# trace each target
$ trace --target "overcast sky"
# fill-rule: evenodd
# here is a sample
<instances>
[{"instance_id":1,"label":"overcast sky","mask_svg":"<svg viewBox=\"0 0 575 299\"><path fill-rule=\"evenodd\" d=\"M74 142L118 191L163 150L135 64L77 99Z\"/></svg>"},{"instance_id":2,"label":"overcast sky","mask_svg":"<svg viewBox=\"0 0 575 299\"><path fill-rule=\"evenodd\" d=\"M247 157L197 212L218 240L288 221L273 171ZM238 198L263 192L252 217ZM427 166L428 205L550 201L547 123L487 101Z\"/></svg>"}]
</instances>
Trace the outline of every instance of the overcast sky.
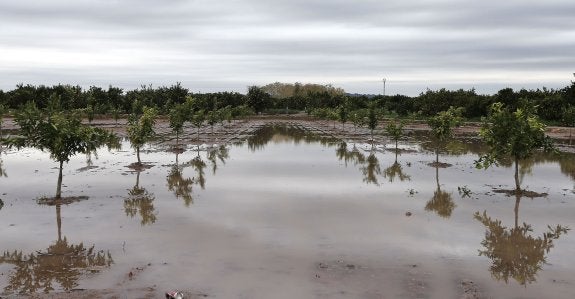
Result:
<instances>
[{"instance_id":1,"label":"overcast sky","mask_svg":"<svg viewBox=\"0 0 575 299\"><path fill-rule=\"evenodd\" d=\"M413 1L403 0L73 0L0 0L0 89L11 90L19 83L51 85L61 83L86 86L117 86L129 89L136 88L143 84L168 85L178 82L193 91L246 91L248 85L262 85L278 81L329 84L344 88L348 92L379 94L383 92L383 78L386 78L386 94L416 95L428 88L475 88L480 93L491 93L508 86L513 88L564 87L574 80L575 64L575 1L571 0L442 0Z\"/></svg>"}]
</instances>

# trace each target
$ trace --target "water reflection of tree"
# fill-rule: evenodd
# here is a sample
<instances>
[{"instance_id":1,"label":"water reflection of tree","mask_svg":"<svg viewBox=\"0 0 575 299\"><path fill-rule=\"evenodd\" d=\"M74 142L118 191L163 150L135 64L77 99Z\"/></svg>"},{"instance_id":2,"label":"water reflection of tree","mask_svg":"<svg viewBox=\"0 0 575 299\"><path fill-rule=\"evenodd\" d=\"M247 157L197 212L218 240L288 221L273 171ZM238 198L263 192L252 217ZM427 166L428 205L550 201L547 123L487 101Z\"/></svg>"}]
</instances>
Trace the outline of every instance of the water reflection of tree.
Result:
<instances>
[{"instance_id":1,"label":"water reflection of tree","mask_svg":"<svg viewBox=\"0 0 575 299\"><path fill-rule=\"evenodd\" d=\"M411 180L411 177L403 172L403 168L401 164L399 164L397 159L399 150L396 146L395 153L395 160L393 164L385 169L383 172L383 176L387 178L391 184L397 177L400 181Z\"/></svg>"},{"instance_id":2,"label":"water reflection of tree","mask_svg":"<svg viewBox=\"0 0 575 299\"><path fill-rule=\"evenodd\" d=\"M192 193L194 184L198 185L203 189L205 189L206 178L205 177L205 169L207 165L202 158L198 150L196 157L186 163L179 164L178 159L178 155L176 155L176 164L171 169L167 177L168 189L173 192L177 198L183 198L185 205L188 206L193 203L193 198ZM229 157L229 150L224 146L208 149L207 158L212 164L212 170L214 175L216 173L218 166L218 161L224 164ZM196 174L192 177L184 177L183 170L188 167L192 167Z\"/></svg>"},{"instance_id":3,"label":"water reflection of tree","mask_svg":"<svg viewBox=\"0 0 575 299\"><path fill-rule=\"evenodd\" d=\"M363 181L367 183L368 184L372 184L379 185L378 179L377 176L381 174L381 170L378 158L376 157L375 152L371 151L369 155L366 160L366 163L360 168L364 176Z\"/></svg>"},{"instance_id":4,"label":"water reflection of tree","mask_svg":"<svg viewBox=\"0 0 575 299\"><path fill-rule=\"evenodd\" d=\"M425 211L433 211L440 216L445 218L449 218L456 206L452 199L452 195L442 190L441 189L439 181L439 165L435 165L436 173L436 180L437 188L434 192L433 196L427 203L425 207Z\"/></svg>"},{"instance_id":5,"label":"water reflection of tree","mask_svg":"<svg viewBox=\"0 0 575 299\"><path fill-rule=\"evenodd\" d=\"M508 283L509 279L512 278L522 285L535 282L537 272L541 270L543 265L546 264L546 255L554 246L553 241L559 239L560 235L568 233L569 228L559 225L555 227L548 226L548 230L540 237L535 237L528 234L534 232L530 224L524 223L519 226L518 219L519 207L521 195L516 193L516 200L514 212L515 216L514 227L510 228L503 226L501 220L493 219L487 215L485 210L482 215L477 211L473 217L482 223L487 229L484 240L481 242L485 249L479 250L479 254L488 257L491 261L490 271L493 277L498 280L502 280Z\"/></svg>"},{"instance_id":6,"label":"water reflection of tree","mask_svg":"<svg viewBox=\"0 0 575 299\"><path fill-rule=\"evenodd\" d=\"M21 251L4 252L0 259L0 263L6 263L14 265L14 269L10 272L7 285L3 291L9 293L28 294L40 291L46 293L54 290L58 287L65 290L71 290L78 286L78 281L83 274L96 272L104 267L108 267L114 262L109 252L95 251L94 246L86 247L83 243L75 244L69 244L67 238L62 236L61 206L83 198L63 198L55 201L51 199L43 202L56 207L58 239L44 251L38 251L34 253L25 254Z\"/></svg>"},{"instance_id":7,"label":"water reflection of tree","mask_svg":"<svg viewBox=\"0 0 575 299\"><path fill-rule=\"evenodd\" d=\"M278 136L288 136L296 145L302 142L307 143L318 142L321 144L327 144L334 141L336 139L320 136L308 130L298 126L274 125L269 126L265 126L261 128L250 137L247 140L248 147L252 152L263 149L268 143Z\"/></svg>"},{"instance_id":8,"label":"water reflection of tree","mask_svg":"<svg viewBox=\"0 0 575 299\"><path fill-rule=\"evenodd\" d=\"M354 144L351 150L350 150L345 142L341 142L338 146L336 150L336 155L340 161L343 160L347 168L349 162L356 166L360 164L360 168L359 168L363 175L363 181L368 184L372 184L379 185L378 177L381 173L381 169L379 161L376 155L375 151L372 150L366 159L364 154L359 151Z\"/></svg>"},{"instance_id":9,"label":"water reflection of tree","mask_svg":"<svg viewBox=\"0 0 575 299\"><path fill-rule=\"evenodd\" d=\"M356 147L354 143L352 150L348 150L348 146L345 142L341 142L338 146L336 150L336 154L339 160L343 160L345 164L346 168L349 162L351 162L355 165L361 164L365 163L365 155L363 155Z\"/></svg>"},{"instance_id":10,"label":"water reflection of tree","mask_svg":"<svg viewBox=\"0 0 575 299\"><path fill-rule=\"evenodd\" d=\"M5 168L3 166L3 161L0 154L0 178L3 177L7 177L7 174ZM4 204L3 200L0 197L0 211L3 208Z\"/></svg>"},{"instance_id":11,"label":"water reflection of tree","mask_svg":"<svg viewBox=\"0 0 575 299\"><path fill-rule=\"evenodd\" d=\"M173 191L176 198L183 198L185 205L188 206L193 203L192 191L192 187L193 181L191 178L183 178L183 167L177 164L172 167L167 177L167 182L169 191Z\"/></svg>"},{"instance_id":12,"label":"water reflection of tree","mask_svg":"<svg viewBox=\"0 0 575 299\"><path fill-rule=\"evenodd\" d=\"M7 177L7 173L3 165L3 161L0 155L0 177Z\"/></svg>"},{"instance_id":13,"label":"water reflection of tree","mask_svg":"<svg viewBox=\"0 0 575 299\"><path fill-rule=\"evenodd\" d=\"M211 162L212 166L212 172L215 176L218 166L218 161L220 161L223 165L229 157L229 152L227 148L223 145L221 146L209 149L207 155L207 159Z\"/></svg>"},{"instance_id":14,"label":"water reflection of tree","mask_svg":"<svg viewBox=\"0 0 575 299\"><path fill-rule=\"evenodd\" d=\"M155 196L144 188L139 186L140 176L141 171L137 171L136 183L134 187L128 191L128 197L124 201L124 208L126 215L132 218L139 214L141 218L141 224L146 225L155 223L157 217L153 203Z\"/></svg>"}]
</instances>

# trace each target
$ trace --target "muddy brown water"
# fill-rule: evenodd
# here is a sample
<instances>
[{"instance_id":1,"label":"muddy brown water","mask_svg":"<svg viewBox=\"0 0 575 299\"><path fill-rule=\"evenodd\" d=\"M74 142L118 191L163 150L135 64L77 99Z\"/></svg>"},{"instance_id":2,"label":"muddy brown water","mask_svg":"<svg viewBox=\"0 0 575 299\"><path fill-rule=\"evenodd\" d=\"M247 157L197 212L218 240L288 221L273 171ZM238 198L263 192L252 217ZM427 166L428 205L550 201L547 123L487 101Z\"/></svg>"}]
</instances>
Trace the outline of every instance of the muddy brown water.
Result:
<instances>
[{"instance_id":1,"label":"muddy brown water","mask_svg":"<svg viewBox=\"0 0 575 299\"><path fill-rule=\"evenodd\" d=\"M136 157L126 141L121 150L100 150L89 164L83 156L74 157L64 168L63 202L55 203L38 199L54 195L58 167L46 154L33 149L5 151L1 156L0 197L4 203L0 211L0 296L11 298L20 294L59 293L72 290L96 290L92 297L108 297L110 289L117 298L160 297L168 290L180 289L193 298L575 298L575 232L566 230L575 228L575 158L571 153L558 156L538 155L522 165L522 187L546 196L533 198L509 196L499 191L514 188L513 169L508 165L477 171L472 163L484 149L474 140L457 140L442 148L440 159L442 168L428 166L435 161L432 144L419 136L399 143L402 150L396 157L392 144L381 144L343 143L333 138L322 138L300 129L267 126L243 143L212 147L189 146L178 156L161 145L147 146L141 157L151 166L138 173L127 167Z\"/></svg>"}]
</instances>

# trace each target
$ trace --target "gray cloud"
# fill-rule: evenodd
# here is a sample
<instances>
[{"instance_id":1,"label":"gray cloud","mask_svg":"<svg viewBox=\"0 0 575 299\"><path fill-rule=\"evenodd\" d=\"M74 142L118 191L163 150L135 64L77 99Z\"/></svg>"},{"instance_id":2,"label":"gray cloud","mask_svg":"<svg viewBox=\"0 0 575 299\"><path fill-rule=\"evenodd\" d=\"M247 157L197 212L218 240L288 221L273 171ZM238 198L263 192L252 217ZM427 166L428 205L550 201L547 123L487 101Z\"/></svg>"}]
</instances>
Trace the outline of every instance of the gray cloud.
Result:
<instances>
[{"instance_id":1,"label":"gray cloud","mask_svg":"<svg viewBox=\"0 0 575 299\"><path fill-rule=\"evenodd\" d=\"M21 0L0 4L0 89L12 89L17 83L46 84L67 83L85 85L113 85L129 88L151 83L156 85L169 84L179 81L194 91L245 90L247 85L264 84L275 81L329 83L342 87L351 92L380 93L381 78L388 78L390 93L416 94L428 88L476 88L481 92L490 93L507 86L516 88L561 87L569 84L575 63L575 1L452 1L300 0L265 1L261 0L190 0L76 0L33 1Z\"/></svg>"}]
</instances>

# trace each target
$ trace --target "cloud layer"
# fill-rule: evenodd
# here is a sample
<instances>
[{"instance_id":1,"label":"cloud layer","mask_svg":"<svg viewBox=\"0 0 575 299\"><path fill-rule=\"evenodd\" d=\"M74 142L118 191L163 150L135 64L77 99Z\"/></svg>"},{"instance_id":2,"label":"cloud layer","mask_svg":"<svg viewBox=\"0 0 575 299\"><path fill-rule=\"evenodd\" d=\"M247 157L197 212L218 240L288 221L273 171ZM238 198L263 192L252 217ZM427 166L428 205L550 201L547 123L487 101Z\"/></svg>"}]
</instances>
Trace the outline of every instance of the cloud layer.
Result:
<instances>
[{"instance_id":1,"label":"cloud layer","mask_svg":"<svg viewBox=\"0 0 575 299\"><path fill-rule=\"evenodd\" d=\"M417 94L428 88L474 88L483 93L490 93L507 86L518 88L564 87L573 79L575 60L575 1L531 1L520 0L497 1L438 1L360 0L356 1L282 0L274 1L252 0L169 0L64 0L42 1L21 0L0 2L0 89L12 89L17 83L46 84L64 83L135 88L143 84L163 85L179 82L194 91L217 91L232 90L245 92L247 85L286 82L330 83L344 88L349 92L382 93L382 78L387 78L387 94Z\"/></svg>"}]
</instances>

